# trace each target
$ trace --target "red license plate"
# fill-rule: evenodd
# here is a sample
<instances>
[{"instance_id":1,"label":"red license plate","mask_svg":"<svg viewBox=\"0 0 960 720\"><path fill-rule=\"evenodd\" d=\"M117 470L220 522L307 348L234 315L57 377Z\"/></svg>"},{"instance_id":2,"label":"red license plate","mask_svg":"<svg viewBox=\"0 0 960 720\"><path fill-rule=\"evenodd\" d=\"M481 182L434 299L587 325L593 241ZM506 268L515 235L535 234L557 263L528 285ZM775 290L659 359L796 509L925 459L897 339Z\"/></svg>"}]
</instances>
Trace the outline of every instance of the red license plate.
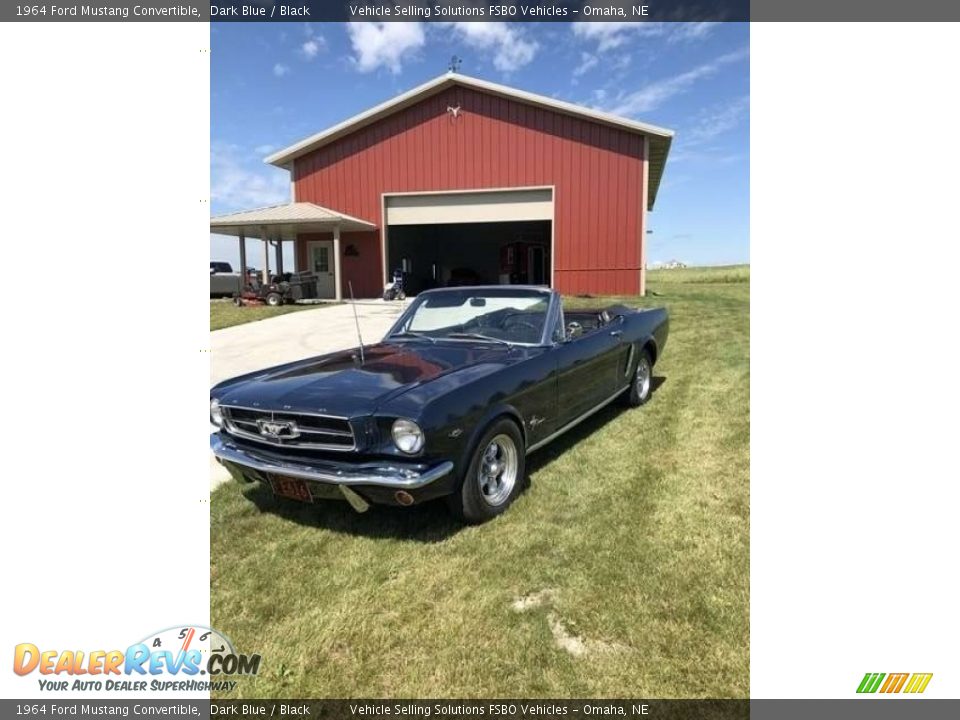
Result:
<instances>
[{"instance_id":1,"label":"red license plate","mask_svg":"<svg viewBox=\"0 0 960 720\"><path fill-rule=\"evenodd\" d=\"M269 477L272 488L275 495L308 503L313 501L312 495L306 482L300 479L274 475Z\"/></svg>"}]
</instances>

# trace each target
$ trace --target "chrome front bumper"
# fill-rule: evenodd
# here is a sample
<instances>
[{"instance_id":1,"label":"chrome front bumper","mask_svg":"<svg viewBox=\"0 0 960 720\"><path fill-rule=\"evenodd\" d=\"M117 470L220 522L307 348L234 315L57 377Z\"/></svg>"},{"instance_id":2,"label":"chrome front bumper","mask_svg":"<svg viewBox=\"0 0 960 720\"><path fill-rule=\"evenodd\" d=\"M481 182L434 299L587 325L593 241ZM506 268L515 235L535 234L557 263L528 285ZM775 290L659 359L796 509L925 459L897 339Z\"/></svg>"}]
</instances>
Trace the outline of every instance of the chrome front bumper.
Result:
<instances>
[{"instance_id":1,"label":"chrome front bumper","mask_svg":"<svg viewBox=\"0 0 960 720\"><path fill-rule=\"evenodd\" d=\"M401 490L415 490L424 487L449 474L454 466L450 460L431 466L420 464L393 464L387 461L376 463L347 463L327 461L292 461L279 458L273 455L240 447L218 433L213 433L210 437L211 450L220 461L252 469L260 473L282 475L315 482L343 486L373 486Z\"/></svg>"}]
</instances>

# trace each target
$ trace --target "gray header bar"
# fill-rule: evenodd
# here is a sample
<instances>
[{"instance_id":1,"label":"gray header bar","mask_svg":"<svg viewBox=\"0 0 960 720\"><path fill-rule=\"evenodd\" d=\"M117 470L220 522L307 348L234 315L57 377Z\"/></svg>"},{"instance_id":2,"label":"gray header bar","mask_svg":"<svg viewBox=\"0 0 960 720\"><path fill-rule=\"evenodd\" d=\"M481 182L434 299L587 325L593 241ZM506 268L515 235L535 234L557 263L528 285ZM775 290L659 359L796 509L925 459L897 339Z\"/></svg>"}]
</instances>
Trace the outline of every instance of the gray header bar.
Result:
<instances>
[{"instance_id":1,"label":"gray header bar","mask_svg":"<svg viewBox=\"0 0 960 720\"><path fill-rule=\"evenodd\" d=\"M941 0L913 0L908 3L886 0L684 0L463 0L213 0L94 0L87 2L64 1L60 2L0 2L0 21L11 22L210 22L323 22L361 20L400 22L471 21L552 22L587 21L591 22L710 21L937 21L960 20L960 3Z\"/></svg>"}]
</instances>

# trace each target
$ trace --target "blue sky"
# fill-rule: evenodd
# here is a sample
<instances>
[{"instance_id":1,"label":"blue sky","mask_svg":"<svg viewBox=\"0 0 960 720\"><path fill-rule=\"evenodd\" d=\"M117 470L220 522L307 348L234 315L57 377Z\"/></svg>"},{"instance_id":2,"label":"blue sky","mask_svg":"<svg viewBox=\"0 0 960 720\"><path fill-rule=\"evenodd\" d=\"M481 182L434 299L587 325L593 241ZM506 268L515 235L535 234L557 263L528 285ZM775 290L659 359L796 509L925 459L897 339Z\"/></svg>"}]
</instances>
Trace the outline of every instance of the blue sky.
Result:
<instances>
[{"instance_id":1,"label":"blue sky","mask_svg":"<svg viewBox=\"0 0 960 720\"><path fill-rule=\"evenodd\" d=\"M272 23L222 23L211 25L211 207L214 214L290 200L289 173L263 164L264 156L443 73L453 53L462 58L462 73L674 129L676 135L654 211L650 215L648 263L677 259L694 265L749 262L749 32L747 24L706 23ZM237 262L236 239L211 237L211 258ZM249 263L261 266L260 252L251 242Z\"/></svg>"}]
</instances>

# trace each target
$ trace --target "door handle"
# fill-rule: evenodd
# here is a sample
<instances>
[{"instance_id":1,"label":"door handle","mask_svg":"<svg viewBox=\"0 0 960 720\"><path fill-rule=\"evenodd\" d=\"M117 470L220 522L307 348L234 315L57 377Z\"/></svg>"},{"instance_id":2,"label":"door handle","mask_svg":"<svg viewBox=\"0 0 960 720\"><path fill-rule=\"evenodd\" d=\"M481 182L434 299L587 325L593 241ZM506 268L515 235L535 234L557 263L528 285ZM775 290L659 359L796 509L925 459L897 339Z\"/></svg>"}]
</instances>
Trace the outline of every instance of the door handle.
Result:
<instances>
[{"instance_id":1,"label":"door handle","mask_svg":"<svg viewBox=\"0 0 960 720\"><path fill-rule=\"evenodd\" d=\"M612 330L614 331L610 331L610 335L614 337L618 337L618 338L622 336L623 332L622 330Z\"/></svg>"}]
</instances>

